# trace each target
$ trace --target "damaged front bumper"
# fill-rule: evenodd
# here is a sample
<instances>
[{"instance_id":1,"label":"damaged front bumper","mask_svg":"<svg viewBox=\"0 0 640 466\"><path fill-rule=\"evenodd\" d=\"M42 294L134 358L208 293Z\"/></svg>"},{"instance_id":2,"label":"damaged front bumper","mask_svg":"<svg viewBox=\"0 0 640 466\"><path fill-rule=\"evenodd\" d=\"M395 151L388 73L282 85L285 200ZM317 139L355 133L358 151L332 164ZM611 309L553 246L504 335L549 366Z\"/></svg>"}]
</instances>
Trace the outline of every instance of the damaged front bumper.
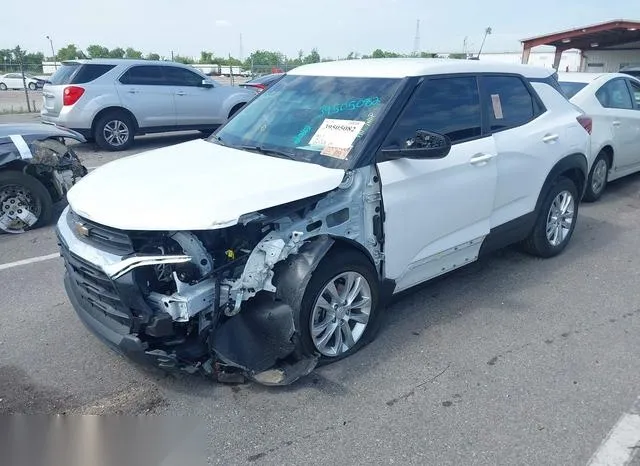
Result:
<instances>
[{"instance_id":1,"label":"damaged front bumper","mask_svg":"<svg viewBox=\"0 0 640 466\"><path fill-rule=\"evenodd\" d=\"M221 381L236 381L247 378L266 385L287 385L312 371L318 362L317 358L296 354L296 331L291 303L275 299L271 293L261 293L242 303L242 311L229 318L218 306L220 285L211 277L211 316L207 321L202 313L192 316L188 322L177 321L175 316L151 307L134 275L138 266L145 266L145 260L152 261L161 259L132 257L95 248L82 239L82 233L76 234L67 209L60 218L57 227L60 250L65 262L66 271L64 281L67 294L77 314L86 327L115 351L139 363L152 365L163 369L205 374ZM187 261L189 256L164 257L164 261Z\"/></svg>"}]
</instances>

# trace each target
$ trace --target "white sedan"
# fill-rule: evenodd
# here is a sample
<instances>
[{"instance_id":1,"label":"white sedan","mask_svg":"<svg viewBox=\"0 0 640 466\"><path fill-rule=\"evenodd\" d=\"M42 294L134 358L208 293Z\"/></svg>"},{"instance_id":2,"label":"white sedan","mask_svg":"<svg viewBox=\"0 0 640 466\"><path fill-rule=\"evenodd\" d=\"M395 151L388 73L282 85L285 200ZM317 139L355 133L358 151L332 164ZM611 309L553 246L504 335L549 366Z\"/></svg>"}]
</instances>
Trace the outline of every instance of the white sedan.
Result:
<instances>
[{"instance_id":1,"label":"white sedan","mask_svg":"<svg viewBox=\"0 0 640 466\"><path fill-rule=\"evenodd\" d=\"M0 75L0 90L15 89L21 90L24 89L25 85L31 90L35 90L42 86L41 84L42 80L36 78L29 75L25 75L25 80L23 81L22 73L7 73L9 74Z\"/></svg>"},{"instance_id":2,"label":"white sedan","mask_svg":"<svg viewBox=\"0 0 640 466\"><path fill-rule=\"evenodd\" d=\"M625 74L617 73L559 73L560 84L567 97L591 117L593 122L588 185L585 194L585 200L594 201L600 198L608 182L640 171L640 80Z\"/></svg>"}]
</instances>

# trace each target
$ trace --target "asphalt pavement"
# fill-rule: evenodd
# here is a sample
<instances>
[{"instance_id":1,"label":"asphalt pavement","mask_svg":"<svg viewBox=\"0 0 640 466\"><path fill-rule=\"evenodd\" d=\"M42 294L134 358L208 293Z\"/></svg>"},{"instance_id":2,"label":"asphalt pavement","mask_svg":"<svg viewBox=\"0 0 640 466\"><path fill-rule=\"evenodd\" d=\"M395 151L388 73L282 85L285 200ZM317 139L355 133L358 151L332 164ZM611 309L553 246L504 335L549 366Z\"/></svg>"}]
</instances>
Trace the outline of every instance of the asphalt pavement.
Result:
<instances>
[{"instance_id":1,"label":"asphalt pavement","mask_svg":"<svg viewBox=\"0 0 640 466\"><path fill-rule=\"evenodd\" d=\"M16 236L0 235L0 413L113 413L194 416L205 430L203 444L213 464L298 464L311 463L372 464L511 465L516 464L585 465L640 394L640 255L640 175L612 183L599 203L581 205L579 220L571 243L561 256L547 260L535 259L511 248L398 297L387 310L379 338L352 357L322 368L290 387L269 388L250 383L230 386L191 376L172 376L138 366L112 352L88 332L77 319L63 290L63 266L59 257L20 265L14 263L57 253L53 226ZM146 137L126 154L103 153L88 144L77 148L86 165L93 167L132 153L199 137L197 133Z\"/></svg>"}]
</instances>

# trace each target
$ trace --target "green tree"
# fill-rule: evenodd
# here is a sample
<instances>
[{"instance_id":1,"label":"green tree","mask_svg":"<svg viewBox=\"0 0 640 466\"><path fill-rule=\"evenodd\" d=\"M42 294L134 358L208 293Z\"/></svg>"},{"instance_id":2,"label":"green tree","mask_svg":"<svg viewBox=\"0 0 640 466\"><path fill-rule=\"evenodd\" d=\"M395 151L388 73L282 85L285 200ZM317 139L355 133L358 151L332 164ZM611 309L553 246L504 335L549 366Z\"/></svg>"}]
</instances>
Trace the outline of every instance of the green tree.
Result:
<instances>
[{"instance_id":1,"label":"green tree","mask_svg":"<svg viewBox=\"0 0 640 466\"><path fill-rule=\"evenodd\" d=\"M453 54L449 54L449 58L454 59L467 59L467 54L463 53L451 53Z\"/></svg>"},{"instance_id":2,"label":"green tree","mask_svg":"<svg viewBox=\"0 0 640 466\"><path fill-rule=\"evenodd\" d=\"M315 47L304 59L303 61L305 64L318 63L322 60L321 59L319 52Z\"/></svg>"},{"instance_id":3,"label":"green tree","mask_svg":"<svg viewBox=\"0 0 640 466\"><path fill-rule=\"evenodd\" d=\"M210 64L214 63L213 60L213 52L201 51L199 63L204 64Z\"/></svg>"},{"instance_id":4,"label":"green tree","mask_svg":"<svg viewBox=\"0 0 640 466\"><path fill-rule=\"evenodd\" d=\"M124 58L125 54L125 50L120 47L118 47L109 51L109 57L112 58Z\"/></svg>"},{"instance_id":5,"label":"green tree","mask_svg":"<svg viewBox=\"0 0 640 466\"><path fill-rule=\"evenodd\" d=\"M252 65L260 67L272 66L276 66L280 65L284 63L284 57L282 53L273 51L261 50L257 50L252 53L245 61L245 67L250 69Z\"/></svg>"},{"instance_id":6,"label":"green tree","mask_svg":"<svg viewBox=\"0 0 640 466\"><path fill-rule=\"evenodd\" d=\"M75 44L68 44L68 45L59 49L56 56L59 61L70 60L81 58L85 55L78 49Z\"/></svg>"},{"instance_id":7,"label":"green tree","mask_svg":"<svg viewBox=\"0 0 640 466\"><path fill-rule=\"evenodd\" d=\"M178 63L187 64L194 64L195 62L194 58L179 55L175 55L174 57L174 61Z\"/></svg>"},{"instance_id":8,"label":"green tree","mask_svg":"<svg viewBox=\"0 0 640 466\"><path fill-rule=\"evenodd\" d=\"M88 55L92 58L107 58L110 56L109 53L109 49L106 47L99 45L94 45L96 44L88 46L86 50Z\"/></svg>"},{"instance_id":9,"label":"green tree","mask_svg":"<svg viewBox=\"0 0 640 466\"><path fill-rule=\"evenodd\" d=\"M437 54L436 53L422 52L420 54L420 58L436 58L437 56Z\"/></svg>"},{"instance_id":10,"label":"green tree","mask_svg":"<svg viewBox=\"0 0 640 466\"><path fill-rule=\"evenodd\" d=\"M134 49L132 47L128 47L125 51L125 55L124 53L125 58L132 59L141 59L143 56L142 52Z\"/></svg>"},{"instance_id":11,"label":"green tree","mask_svg":"<svg viewBox=\"0 0 640 466\"><path fill-rule=\"evenodd\" d=\"M160 55L156 53L148 53L146 57L147 60L152 60L156 61L160 60Z\"/></svg>"}]
</instances>

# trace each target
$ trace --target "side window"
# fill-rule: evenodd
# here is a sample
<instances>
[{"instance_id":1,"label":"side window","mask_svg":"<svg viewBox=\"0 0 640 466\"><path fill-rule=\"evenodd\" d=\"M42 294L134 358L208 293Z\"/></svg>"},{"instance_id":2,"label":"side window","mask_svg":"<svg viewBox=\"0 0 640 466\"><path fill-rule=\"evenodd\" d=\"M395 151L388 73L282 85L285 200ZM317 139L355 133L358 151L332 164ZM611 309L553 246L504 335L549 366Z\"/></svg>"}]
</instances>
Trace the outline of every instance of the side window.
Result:
<instances>
[{"instance_id":1,"label":"side window","mask_svg":"<svg viewBox=\"0 0 640 466\"><path fill-rule=\"evenodd\" d=\"M640 110L640 84L634 81L629 81L630 85L631 85L632 93L634 98L635 104L637 110Z\"/></svg>"},{"instance_id":2,"label":"side window","mask_svg":"<svg viewBox=\"0 0 640 466\"><path fill-rule=\"evenodd\" d=\"M140 66L133 66L122 75L119 80L122 84L131 85L167 85L163 72L163 68L159 66L147 65L142 65Z\"/></svg>"},{"instance_id":3,"label":"side window","mask_svg":"<svg viewBox=\"0 0 640 466\"><path fill-rule=\"evenodd\" d=\"M498 131L523 125L535 118L536 114L536 105L534 100L527 87L521 78L516 76L483 76L481 80L484 100L485 114L489 116L490 131Z\"/></svg>"},{"instance_id":4,"label":"side window","mask_svg":"<svg viewBox=\"0 0 640 466\"><path fill-rule=\"evenodd\" d=\"M405 146L407 140L415 137L416 131L421 130L430 131L446 135L451 139L452 143L460 142L481 136L482 132L480 102L476 77L453 77L447 78L431 79L423 83L406 106L398 121L385 142L384 146L390 148L400 148Z\"/></svg>"},{"instance_id":5,"label":"side window","mask_svg":"<svg viewBox=\"0 0 640 466\"><path fill-rule=\"evenodd\" d=\"M201 86L203 79L201 76L186 69L177 67L169 66L165 66L165 73L169 85L182 86L189 86L196 87Z\"/></svg>"},{"instance_id":6,"label":"side window","mask_svg":"<svg viewBox=\"0 0 640 466\"><path fill-rule=\"evenodd\" d=\"M596 97L602 106L606 108L623 109L633 109L633 104L629 90L624 79L615 79L604 84L596 93Z\"/></svg>"},{"instance_id":7,"label":"side window","mask_svg":"<svg viewBox=\"0 0 640 466\"><path fill-rule=\"evenodd\" d=\"M71 84L82 84L90 82L102 76L115 67L115 65L84 64L86 65L82 65L71 81Z\"/></svg>"}]
</instances>

